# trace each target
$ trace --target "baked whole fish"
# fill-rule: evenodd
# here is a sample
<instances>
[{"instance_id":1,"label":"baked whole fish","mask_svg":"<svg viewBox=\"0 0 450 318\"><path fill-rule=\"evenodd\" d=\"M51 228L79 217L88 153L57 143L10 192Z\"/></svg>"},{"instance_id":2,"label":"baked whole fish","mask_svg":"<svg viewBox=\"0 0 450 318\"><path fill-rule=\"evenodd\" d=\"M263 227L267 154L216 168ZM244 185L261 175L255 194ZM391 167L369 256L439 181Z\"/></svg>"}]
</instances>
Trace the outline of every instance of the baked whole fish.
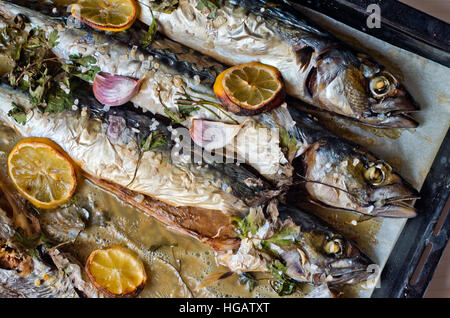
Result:
<instances>
[{"instance_id":1,"label":"baked whole fish","mask_svg":"<svg viewBox=\"0 0 450 318\"><path fill-rule=\"evenodd\" d=\"M150 26L155 16L160 31L173 40L213 57L219 61L231 65L257 61L274 66L280 70L286 83L287 93L314 106L352 118L366 124L381 127L411 128L418 125L408 114L420 109L397 78L388 70L365 54L355 51L325 31L320 29L301 15L295 7L287 1L274 2L265 0L227 0L209 1L187 0L172 1L158 0L141 1L141 20Z\"/></svg>"},{"instance_id":2,"label":"baked whole fish","mask_svg":"<svg viewBox=\"0 0 450 318\"><path fill-rule=\"evenodd\" d=\"M250 164L269 180L284 179L292 184L291 176L292 172L284 158L279 139L279 130L285 129L296 142L290 151L283 151L287 155L292 152L299 157L296 161L302 168L300 173L307 192L314 201L326 205L376 216L411 217L415 215L414 208L404 203L418 197L417 191L413 189L387 164L353 143L333 135L292 107L281 107L275 111L252 117L239 133L233 149L240 155L248 159L255 153L259 155L256 160L251 160ZM163 105L152 89L148 89L145 85L133 100L135 104L160 115L167 116L164 107L170 107L173 111L177 111L176 98L177 84L166 80L177 75L187 90L190 86L195 91L207 91L207 95L213 95L211 87L217 72L221 70L221 65L210 61L188 51L181 46L165 39L157 40L145 51L136 50L134 58L127 53L132 50L122 43L94 31L66 27L40 13L14 5L5 3L0 5L0 10L5 18L11 19L18 14L29 16L32 25L51 31L53 27L58 30L59 43L53 50L59 57L68 59L71 54L91 54L96 57L98 64L102 71L137 77L149 76L149 86L163 84L160 88L171 96ZM195 118L216 119L208 111L200 110L189 116ZM290 113L294 114L298 125L293 125ZM191 79L201 75L200 84ZM142 59L149 61L151 57L152 63L146 66ZM132 39L135 34L131 32L128 40L133 43ZM258 143L252 136L263 137ZM189 127L190 119L181 124ZM241 121L249 118L234 116ZM123 60L123 55L128 55L127 59ZM225 116L222 121L228 120Z\"/></svg>"},{"instance_id":3,"label":"baked whole fish","mask_svg":"<svg viewBox=\"0 0 450 318\"><path fill-rule=\"evenodd\" d=\"M112 141L107 132L106 118L110 118L112 113L100 114L91 113L88 109L61 112L57 114L44 114L36 108L30 110L30 104L25 94L0 86L0 118L16 130L20 135L50 138L62 147L89 179L118 195L122 199L146 211L173 229L197 238L213 247L220 263L229 267L233 272L272 271L284 273L278 279L285 284L296 282L306 282L317 285L325 284L338 285L366 280L372 273L368 266L374 263L352 243L319 219L297 209L283 208L278 212L275 201L270 202L265 212L262 205L251 207L246 204L247 198L241 193L222 190L213 174L219 172L214 166L207 165L189 170L190 165L183 163L174 164L169 157L164 156L165 146L145 152L139 161L137 136L127 124L117 140ZM13 104L22 106L28 115L25 125L18 123L7 114L14 108ZM132 110L128 110L127 118L144 121L150 114L131 114ZM227 183L226 170L221 173L222 185ZM247 181L250 188L261 183ZM120 116L120 109L108 111Z\"/></svg>"},{"instance_id":4,"label":"baked whole fish","mask_svg":"<svg viewBox=\"0 0 450 318\"><path fill-rule=\"evenodd\" d=\"M419 193L392 168L390 164L378 158L373 154L362 147L350 141L335 135L325 129L317 123L312 115L308 115L300 111L291 109L291 114L296 124L295 128L298 133L301 146L299 152L299 157L294 160L294 168L297 173L294 179L303 185L303 189L314 203L331 207L360 213L371 216L386 217L403 217L410 218L416 216L416 211L412 204L414 200L420 198Z\"/></svg>"}]
</instances>

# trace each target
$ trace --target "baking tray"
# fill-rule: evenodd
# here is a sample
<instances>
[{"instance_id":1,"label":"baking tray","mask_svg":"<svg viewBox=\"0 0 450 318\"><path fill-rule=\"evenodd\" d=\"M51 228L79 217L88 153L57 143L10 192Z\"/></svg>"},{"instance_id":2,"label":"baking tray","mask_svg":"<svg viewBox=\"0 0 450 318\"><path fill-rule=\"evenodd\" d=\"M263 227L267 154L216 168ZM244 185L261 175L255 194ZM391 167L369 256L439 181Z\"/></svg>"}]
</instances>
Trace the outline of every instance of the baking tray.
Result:
<instances>
[{"instance_id":1,"label":"baking tray","mask_svg":"<svg viewBox=\"0 0 450 318\"><path fill-rule=\"evenodd\" d=\"M388 258L381 276L381 285L373 291L372 297L379 298L384 297L411 298L423 296L449 240L450 220L449 208L450 178L449 170L450 158L450 137L448 132L443 141L420 191L421 199L417 201L415 205L419 212L417 217L407 222ZM396 1L390 0L379 1L353 0L302 0L298 1L284 1L300 4L321 13L367 34L436 62L450 68L450 25L444 22ZM381 29L369 29L366 23L368 15L366 8L373 3L379 4L381 11Z\"/></svg>"},{"instance_id":2,"label":"baking tray","mask_svg":"<svg viewBox=\"0 0 450 318\"><path fill-rule=\"evenodd\" d=\"M448 241L449 215L442 212L448 211L449 204L446 205L450 188L450 181L448 176L449 152L449 138L447 133L445 138L434 140L442 145L436 155L433 153L433 163L426 166L427 175L424 182L420 182L422 199L416 205L421 213L417 218L408 221L398 237L392 237L393 241L398 241L393 248L389 247L390 253L381 276L381 287L375 289L371 297L419 297L423 295ZM367 14L363 5L369 3L369 1L317 0L295 2L304 5L355 28L360 31L437 62L443 65L449 66L448 41L441 37L434 36L433 42L425 37L420 28L406 30L396 22L383 20L381 30L388 26L390 31L385 34L380 32L376 33L366 27ZM423 18L423 13L405 6L409 9L402 13L409 17L409 21L414 21L418 15ZM427 15L428 21L435 20L446 29L448 25ZM377 150L381 157L389 159L388 150L381 152ZM396 1L371 1L384 5L388 3L395 5ZM414 40L395 41L395 36ZM398 63L399 57L388 56L394 63ZM427 68L428 72L437 69L433 66ZM418 148L417 152L428 152ZM422 61L414 58L413 62ZM405 75L410 78L413 73ZM411 166L403 169L410 170ZM426 257L421 257L424 252ZM391 39L388 35L394 35ZM342 6L347 7L344 11Z\"/></svg>"}]
</instances>

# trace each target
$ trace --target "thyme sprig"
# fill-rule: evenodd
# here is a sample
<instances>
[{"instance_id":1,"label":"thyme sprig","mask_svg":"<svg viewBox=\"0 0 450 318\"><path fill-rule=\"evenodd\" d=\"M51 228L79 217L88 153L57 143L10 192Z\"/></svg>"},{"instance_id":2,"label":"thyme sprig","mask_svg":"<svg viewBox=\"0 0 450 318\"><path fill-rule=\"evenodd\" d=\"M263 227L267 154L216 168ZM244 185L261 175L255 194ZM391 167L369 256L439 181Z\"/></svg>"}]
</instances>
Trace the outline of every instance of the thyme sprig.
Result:
<instances>
[{"instance_id":1,"label":"thyme sprig","mask_svg":"<svg viewBox=\"0 0 450 318\"><path fill-rule=\"evenodd\" d=\"M221 116L219 114L206 106L211 106L215 108L225 116L235 123L240 124L228 114L225 109L221 104L206 100L198 98L194 98L194 97L185 92L181 93L178 92L177 95L181 96L176 100L177 105L183 107L200 107L210 112L219 119L221 119Z\"/></svg>"}]
</instances>

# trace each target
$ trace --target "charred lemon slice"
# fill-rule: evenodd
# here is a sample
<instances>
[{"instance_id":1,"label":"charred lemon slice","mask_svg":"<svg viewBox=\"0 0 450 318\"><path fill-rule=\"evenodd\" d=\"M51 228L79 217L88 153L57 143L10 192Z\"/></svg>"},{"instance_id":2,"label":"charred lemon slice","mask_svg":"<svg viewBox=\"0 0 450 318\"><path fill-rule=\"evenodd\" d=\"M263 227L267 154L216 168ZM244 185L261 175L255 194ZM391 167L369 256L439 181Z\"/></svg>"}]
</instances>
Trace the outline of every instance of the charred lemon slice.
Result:
<instances>
[{"instance_id":1,"label":"charred lemon slice","mask_svg":"<svg viewBox=\"0 0 450 318\"><path fill-rule=\"evenodd\" d=\"M79 0L71 6L71 14L77 19L96 29L110 31L122 31L130 27L136 19L138 12L138 8L134 0Z\"/></svg>"},{"instance_id":2,"label":"charred lemon slice","mask_svg":"<svg viewBox=\"0 0 450 318\"><path fill-rule=\"evenodd\" d=\"M13 149L9 155L8 160L8 170L10 178L17 189L24 197L37 207L45 209L55 208L71 198L76 188L76 175L74 165L57 144L48 139L31 137L22 139Z\"/></svg>"},{"instance_id":3,"label":"charred lemon slice","mask_svg":"<svg viewBox=\"0 0 450 318\"><path fill-rule=\"evenodd\" d=\"M91 281L101 292L110 297L136 297L145 285L147 278L144 266L142 262L133 251L121 246L113 246L108 248L95 250L89 256L85 266L85 269Z\"/></svg>"},{"instance_id":4,"label":"charred lemon slice","mask_svg":"<svg viewBox=\"0 0 450 318\"><path fill-rule=\"evenodd\" d=\"M255 115L272 109L280 105L283 101L285 97L285 86L280 72L274 67L264 64L256 62L252 62L235 66L228 69L221 73L216 79L214 86L214 91L216 95L228 110L239 115Z\"/></svg>"}]
</instances>

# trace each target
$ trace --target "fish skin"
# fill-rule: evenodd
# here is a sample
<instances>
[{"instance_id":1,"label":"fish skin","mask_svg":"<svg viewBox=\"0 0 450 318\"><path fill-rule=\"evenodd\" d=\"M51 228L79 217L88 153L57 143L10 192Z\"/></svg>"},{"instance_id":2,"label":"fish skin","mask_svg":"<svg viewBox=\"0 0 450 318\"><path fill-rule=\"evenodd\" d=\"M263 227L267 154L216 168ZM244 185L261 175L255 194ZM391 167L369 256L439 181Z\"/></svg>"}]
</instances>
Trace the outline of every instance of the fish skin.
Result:
<instances>
[{"instance_id":1,"label":"fish skin","mask_svg":"<svg viewBox=\"0 0 450 318\"><path fill-rule=\"evenodd\" d=\"M171 39L208 55L228 65L233 65L257 61L277 67L281 72L286 83L287 93L316 107L355 119L365 124L378 127L413 128L419 124L407 114L419 110L419 106L396 77L378 63L365 54L357 52L308 20L288 1L279 1L274 4L266 0L242 0L220 1L215 20L208 18L208 12L196 9L197 0L180 0L178 8L169 13L153 12L161 32ZM368 86L372 79L385 74L389 80L391 89L382 96L375 96ZM152 15L147 5L141 5L140 20L149 25L153 20Z\"/></svg>"},{"instance_id":2,"label":"fish skin","mask_svg":"<svg viewBox=\"0 0 450 318\"><path fill-rule=\"evenodd\" d=\"M93 182L117 194L121 199L142 209L172 228L186 234L193 236L210 245L220 255L230 256L237 251L241 251L244 246L233 231L234 227L232 216L244 217L253 211L262 211L262 207L248 207L243 204L245 209L236 214L236 202L232 202L233 209L228 206L229 210L205 209L202 205L210 207L210 202L199 202L200 207L178 206L171 206L152 198L159 198L157 193L141 192L149 196L137 199L138 194L131 184L122 182L119 173L111 173L110 167L114 167L117 162L130 162L129 153L118 149L106 152L112 144L97 138L88 138L90 133L106 139L106 127L88 127L87 122L99 122L95 117L90 118L88 114L82 115L80 111L66 111L62 113L43 115L37 108L30 112L25 125L18 124L8 116L12 100L23 107L27 108L26 95L16 90L11 90L4 86L0 86L0 118L13 127L20 134L27 136L37 136L50 138L60 144L65 150ZM350 264L344 276L339 273L339 277L334 280L329 277L334 274L324 267L333 260L337 260L337 256L326 256L327 263L323 263L307 268L298 265L296 258L291 256L292 264L288 264L290 275L298 281L314 284L324 283L323 276L320 281L315 275L317 270L322 270L331 285L351 283L364 280L367 276L361 274L362 269L373 263L352 243L340 236L343 241L347 242L352 253L344 257ZM320 234L325 241L325 235L338 235L336 231L326 225L318 218L296 209L282 208L280 215L283 221L296 220L301 231L299 242L311 231L321 230ZM158 173L168 176L180 167L174 165L164 171L152 172L149 178L148 170L142 170L140 183L154 183ZM323 254L323 247L302 243L298 248L302 248L312 255ZM86 159L83 154L89 151L93 152L97 158L99 153L111 155L100 156L108 159L102 163L102 169L91 168L100 161L90 156ZM266 262L256 262L246 267L251 271L267 271ZM201 187L202 178L197 176L192 181L196 189ZM172 200L176 200L178 196L184 196L178 192L172 192ZM208 172L204 171L200 175L208 179ZM309 228L304 224L305 219L312 223ZM217 233L207 233L212 228L217 228ZM169 184L162 185L158 184L158 188L170 187ZM353 266L358 272L358 277L353 272ZM233 198L240 199L230 195L223 200ZM77 127L81 130L83 134L77 134ZM256 253L253 259L257 260L260 256ZM128 139L126 144L130 144L132 139ZM313 268L314 272L305 276ZM68 138L59 139L60 135ZM210 188L212 183L205 183ZM271 219L277 218L274 214ZM249 253L246 258L250 257Z\"/></svg>"}]
</instances>

